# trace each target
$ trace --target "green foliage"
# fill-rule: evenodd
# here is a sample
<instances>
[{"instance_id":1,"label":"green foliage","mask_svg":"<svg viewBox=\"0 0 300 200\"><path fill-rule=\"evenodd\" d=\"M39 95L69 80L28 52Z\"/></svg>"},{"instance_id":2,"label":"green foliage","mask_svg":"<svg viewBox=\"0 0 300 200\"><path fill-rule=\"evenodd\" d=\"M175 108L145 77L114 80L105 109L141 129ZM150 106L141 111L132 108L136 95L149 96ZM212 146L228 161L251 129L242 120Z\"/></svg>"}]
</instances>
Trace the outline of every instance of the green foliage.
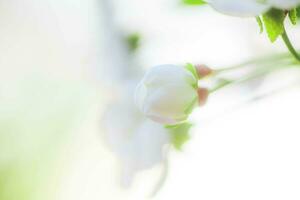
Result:
<instances>
[{"instance_id":1,"label":"green foliage","mask_svg":"<svg viewBox=\"0 0 300 200\"><path fill-rule=\"evenodd\" d=\"M300 19L300 6L296 8L297 14L297 18Z\"/></svg>"},{"instance_id":2,"label":"green foliage","mask_svg":"<svg viewBox=\"0 0 300 200\"><path fill-rule=\"evenodd\" d=\"M286 15L285 11L277 9L271 9L271 10L264 14L263 17L264 24L269 38L271 41L272 42L276 41L276 40L284 31L284 22Z\"/></svg>"},{"instance_id":3,"label":"green foliage","mask_svg":"<svg viewBox=\"0 0 300 200\"><path fill-rule=\"evenodd\" d=\"M190 136L189 131L192 126L192 124L187 122L185 123L184 123L172 126L167 126L165 127L169 129L171 136L171 142L175 149L180 150L181 150L183 145L190 139Z\"/></svg>"},{"instance_id":4,"label":"green foliage","mask_svg":"<svg viewBox=\"0 0 300 200\"><path fill-rule=\"evenodd\" d=\"M53 174L57 175L59 168L55 168L57 163L60 159L59 153L74 127L84 119L86 111L90 107L93 97L92 91L82 82L62 81L46 80L42 76L37 79L30 76L25 76L20 80L9 82L9 91L1 84L0 89L4 94L0 99L0 200L31 200L42 199L44 200L53 199L52 190L56 190L56 183L58 176L53 176Z\"/></svg>"},{"instance_id":5,"label":"green foliage","mask_svg":"<svg viewBox=\"0 0 300 200\"><path fill-rule=\"evenodd\" d=\"M290 10L288 14L290 20L293 25L296 25L297 23L298 18L297 17L297 9L295 8L291 10Z\"/></svg>"},{"instance_id":6,"label":"green foliage","mask_svg":"<svg viewBox=\"0 0 300 200\"><path fill-rule=\"evenodd\" d=\"M186 5L193 5L191 6L200 5L204 5L207 3L205 1L201 0L182 0L182 2Z\"/></svg>"},{"instance_id":7,"label":"green foliage","mask_svg":"<svg viewBox=\"0 0 300 200\"><path fill-rule=\"evenodd\" d=\"M132 52L136 51L139 48L140 44L140 35L138 33L134 33L129 35L126 37L126 39L128 46L129 50Z\"/></svg>"},{"instance_id":8,"label":"green foliage","mask_svg":"<svg viewBox=\"0 0 300 200\"><path fill-rule=\"evenodd\" d=\"M258 24L260 29L260 33L263 33L264 30L263 23L260 17L258 17L260 16L256 17L256 20Z\"/></svg>"}]
</instances>

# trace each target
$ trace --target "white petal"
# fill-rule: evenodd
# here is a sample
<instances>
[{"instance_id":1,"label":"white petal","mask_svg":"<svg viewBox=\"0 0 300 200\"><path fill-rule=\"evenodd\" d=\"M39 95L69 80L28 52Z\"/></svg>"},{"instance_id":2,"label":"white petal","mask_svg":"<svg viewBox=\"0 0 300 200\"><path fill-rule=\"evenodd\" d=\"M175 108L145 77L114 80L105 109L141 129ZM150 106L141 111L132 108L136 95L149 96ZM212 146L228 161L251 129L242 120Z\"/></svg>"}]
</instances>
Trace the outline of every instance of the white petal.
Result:
<instances>
[{"instance_id":1,"label":"white petal","mask_svg":"<svg viewBox=\"0 0 300 200\"><path fill-rule=\"evenodd\" d=\"M147 90L146 86L145 86L143 81L141 81L136 88L134 96L134 100L137 107L141 110L143 110L143 105L144 107L145 100L147 96Z\"/></svg>"},{"instance_id":2,"label":"white petal","mask_svg":"<svg viewBox=\"0 0 300 200\"><path fill-rule=\"evenodd\" d=\"M162 125L154 122L150 120L145 120L140 126L133 134L132 136L128 141L128 143L124 146L124 150L122 156L123 163L126 163L126 167L130 166L132 170L126 169L129 171L141 170L153 167L155 165L162 162L165 157L164 151L164 147L170 143L170 135L167 129Z\"/></svg>"},{"instance_id":3,"label":"white petal","mask_svg":"<svg viewBox=\"0 0 300 200\"><path fill-rule=\"evenodd\" d=\"M300 0L268 0L268 3L273 6L277 8L284 9L290 9L295 7L299 5L300 5Z\"/></svg>"},{"instance_id":4,"label":"white petal","mask_svg":"<svg viewBox=\"0 0 300 200\"><path fill-rule=\"evenodd\" d=\"M133 131L135 131L140 125L144 118L144 116L137 108L133 101L132 95L135 88L130 82L130 85L124 85L124 88L128 88L121 91L120 99L113 103L108 106L102 118L103 134L104 141L112 151L118 153L122 151L121 146L126 143L128 139L131 135Z\"/></svg>"},{"instance_id":5,"label":"white petal","mask_svg":"<svg viewBox=\"0 0 300 200\"><path fill-rule=\"evenodd\" d=\"M121 99L124 101L110 105L103 116L102 125L104 129L103 133L103 137L104 141L113 152L121 152L122 150L121 146L126 143L128 139L131 135L133 131L137 129L142 120L143 116L136 108L134 105L126 103L126 99Z\"/></svg>"},{"instance_id":6,"label":"white petal","mask_svg":"<svg viewBox=\"0 0 300 200\"><path fill-rule=\"evenodd\" d=\"M165 155L164 152L164 146L170 143L170 135L167 129L162 125L154 122L150 120L146 120L141 126L137 133L136 138L136 144L139 145L139 149L136 150L139 152L139 168L142 169L151 167L163 161Z\"/></svg>"},{"instance_id":7,"label":"white petal","mask_svg":"<svg viewBox=\"0 0 300 200\"><path fill-rule=\"evenodd\" d=\"M135 175L136 171L134 164L135 163L128 162L125 160L123 160L122 164L121 168L122 166L121 173L121 181L120 179L121 185L123 188L127 188L131 186Z\"/></svg>"},{"instance_id":8,"label":"white petal","mask_svg":"<svg viewBox=\"0 0 300 200\"><path fill-rule=\"evenodd\" d=\"M144 84L148 87L149 86L158 86L172 82L184 81L192 85L197 82L196 78L192 75L192 73L187 70L183 67L174 65L159 65L153 67L147 71L143 80Z\"/></svg>"},{"instance_id":9,"label":"white petal","mask_svg":"<svg viewBox=\"0 0 300 200\"><path fill-rule=\"evenodd\" d=\"M155 90L149 90L149 94L146 99L144 105L143 112L149 117L155 121L162 123L170 124L177 123L184 120L189 116L185 112L185 110L197 96L196 90L191 86L187 84L179 83L172 83L159 87L161 88L155 88Z\"/></svg>"},{"instance_id":10,"label":"white petal","mask_svg":"<svg viewBox=\"0 0 300 200\"><path fill-rule=\"evenodd\" d=\"M244 17L250 17L257 16L267 11L270 7L270 6L260 3L259 3L255 0L208 0L207 2L215 9L220 12L229 15Z\"/></svg>"}]
</instances>

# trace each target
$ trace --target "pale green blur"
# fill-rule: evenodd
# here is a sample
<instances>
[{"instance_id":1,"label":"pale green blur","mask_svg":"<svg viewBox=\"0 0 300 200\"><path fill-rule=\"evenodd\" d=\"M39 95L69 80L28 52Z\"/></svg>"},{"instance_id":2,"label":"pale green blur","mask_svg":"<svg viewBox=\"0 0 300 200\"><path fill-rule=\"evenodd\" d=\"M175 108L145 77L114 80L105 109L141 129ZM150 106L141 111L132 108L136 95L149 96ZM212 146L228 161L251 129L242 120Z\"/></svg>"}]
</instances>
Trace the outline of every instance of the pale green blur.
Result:
<instances>
[{"instance_id":1,"label":"pale green blur","mask_svg":"<svg viewBox=\"0 0 300 200\"><path fill-rule=\"evenodd\" d=\"M83 120L91 95L91 91L80 83L72 82L67 82L30 78L20 81L15 81L10 84L0 86L1 91L0 110L0 200L16 200L53 199L51 196L57 188L57 183L59 179L59 166L57 161L60 150L69 137L70 130Z\"/></svg>"}]
</instances>

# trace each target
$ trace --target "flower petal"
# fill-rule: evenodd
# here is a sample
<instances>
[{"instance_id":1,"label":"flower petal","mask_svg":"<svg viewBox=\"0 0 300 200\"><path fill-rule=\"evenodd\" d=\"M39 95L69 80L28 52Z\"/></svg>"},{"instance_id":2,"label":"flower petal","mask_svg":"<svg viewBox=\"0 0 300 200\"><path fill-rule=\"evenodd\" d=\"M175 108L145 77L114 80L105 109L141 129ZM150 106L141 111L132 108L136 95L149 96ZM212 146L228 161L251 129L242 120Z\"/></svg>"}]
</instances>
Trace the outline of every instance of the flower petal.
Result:
<instances>
[{"instance_id":1,"label":"flower petal","mask_svg":"<svg viewBox=\"0 0 300 200\"><path fill-rule=\"evenodd\" d=\"M169 83L173 82L184 81L192 85L193 84L197 83L197 79L192 75L192 73L187 70L183 67L168 64L166 65L160 65L152 67L146 74L143 80L144 84L148 87L149 86L158 86Z\"/></svg>"},{"instance_id":2,"label":"flower petal","mask_svg":"<svg viewBox=\"0 0 300 200\"><path fill-rule=\"evenodd\" d=\"M252 17L257 16L267 11L267 10L271 7L265 4L259 3L255 0L207 0L208 3L215 9L220 12L228 15L244 17Z\"/></svg>"},{"instance_id":3,"label":"flower petal","mask_svg":"<svg viewBox=\"0 0 300 200\"><path fill-rule=\"evenodd\" d=\"M187 84L176 83L172 83L160 87L153 90L149 90L149 94L144 103L143 112L149 117L155 121L166 124L172 124L177 123L184 120L188 117L187 113L185 112L187 108L197 96L196 90L191 86Z\"/></svg>"},{"instance_id":4,"label":"flower petal","mask_svg":"<svg viewBox=\"0 0 300 200\"><path fill-rule=\"evenodd\" d=\"M299 5L300 5L300 0L268 0L267 2L271 5L277 8L282 9L290 9L295 7Z\"/></svg>"}]
</instances>

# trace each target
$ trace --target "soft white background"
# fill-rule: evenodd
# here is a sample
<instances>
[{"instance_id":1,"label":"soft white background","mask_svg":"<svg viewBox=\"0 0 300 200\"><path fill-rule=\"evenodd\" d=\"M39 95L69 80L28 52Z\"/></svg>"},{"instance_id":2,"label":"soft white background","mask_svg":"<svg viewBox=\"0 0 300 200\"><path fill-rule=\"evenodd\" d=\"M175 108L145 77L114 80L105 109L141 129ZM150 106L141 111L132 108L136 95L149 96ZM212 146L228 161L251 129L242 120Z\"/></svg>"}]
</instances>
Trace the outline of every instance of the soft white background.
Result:
<instances>
[{"instance_id":1,"label":"soft white background","mask_svg":"<svg viewBox=\"0 0 300 200\"><path fill-rule=\"evenodd\" d=\"M254 92L255 87L231 88L211 97L206 107L200 108L193 114L192 119L196 123L191 141L186 145L182 152L172 152L170 156L170 169L168 178L164 186L155 199L194 199L213 200L226 199L230 200L251 199L263 200L286 199L295 200L300 198L300 144L299 118L300 108L300 95L298 86L285 88L289 83L299 79L298 70L269 77L258 92ZM101 40L106 28L102 23L101 0L68 0L46 1L29 0L25 2L20 0L1 1L1 11L2 22L0 34L1 42L1 84L23 78L24 74L38 73L54 79L79 82L98 95L92 95L87 116L76 128L70 139L64 146L61 156L62 170L57 200L83 200L146 199L157 180L161 170L160 166L139 174L132 188L127 190L121 189L118 182L119 174L118 163L113 154L109 152L101 139L100 119L107 97L111 95L111 91L103 86L100 78L105 72L105 66L101 65L101 52L105 51L102 47ZM118 27L125 32L138 31L142 36L142 46L136 57L141 66L146 68L156 64L169 63L205 63L213 67L224 67L255 56L279 51L283 46L280 40L275 44L270 44L265 35L258 35L259 30L254 19L243 19L227 17L219 14L207 7L186 8L181 6L176 0L115 0L112 1ZM285 87L284 91L250 104L244 103L251 95L281 87ZM291 36L297 45L300 41L298 28L293 28ZM111 60L116 56L111 54Z\"/></svg>"}]
</instances>

